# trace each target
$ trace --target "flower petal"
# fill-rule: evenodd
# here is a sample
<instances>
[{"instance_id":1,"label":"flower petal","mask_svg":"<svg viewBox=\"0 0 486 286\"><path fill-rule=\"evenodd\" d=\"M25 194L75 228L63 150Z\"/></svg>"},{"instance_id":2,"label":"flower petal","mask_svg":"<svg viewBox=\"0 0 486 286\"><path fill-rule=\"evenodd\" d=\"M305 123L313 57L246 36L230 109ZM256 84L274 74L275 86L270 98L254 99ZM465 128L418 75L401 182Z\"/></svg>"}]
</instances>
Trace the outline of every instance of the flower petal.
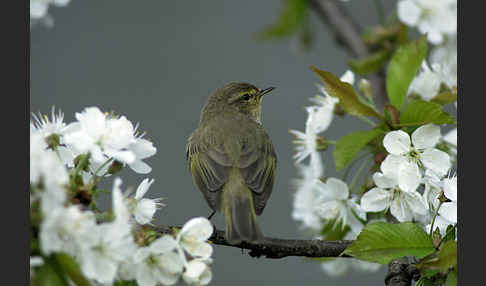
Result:
<instances>
[{"instance_id":1,"label":"flower petal","mask_svg":"<svg viewBox=\"0 0 486 286\"><path fill-rule=\"evenodd\" d=\"M177 243L175 239L172 236L168 235L163 235L163 236L157 239L150 244L149 247L152 252L153 253L158 254L167 253L176 248L177 247Z\"/></svg>"},{"instance_id":2,"label":"flower petal","mask_svg":"<svg viewBox=\"0 0 486 286\"><path fill-rule=\"evenodd\" d=\"M346 183L339 179L331 177L326 180L327 191L328 191L330 197L334 198L336 200L342 200L347 199L349 195L349 191L348 186Z\"/></svg>"},{"instance_id":3,"label":"flower petal","mask_svg":"<svg viewBox=\"0 0 486 286\"><path fill-rule=\"evenodd\" d=\"M403 199L408 207L412 212L417 214L420 215L427 215L428 205L422 196L417 192L404 192L402 193Z\"/></svg>"},{"instance_id":4,"label":"flower petal","mask_svg":"<svg viewBox=\"0 0 486 286\"><path fill-rule=\"evenodd\" d=\"M416 163L407 161L402 164L399 168L398 184L401 190L408 192L415 192L422 180L419 169Z\"/></svg>"},{"instance_id":5,"label":"flower petal","mask_svg":"<svg viewBox=\"0 0 486 286\"><path fill-rule=\"evenodd\" d=\"M432 148L438 143L441 137L440 131L440 127L438 125L430 124L421 126L412 133L412 142L415 148L419 149L423 149Z\"/></svg>"},{"instance_id":6,"label":"flower petal","mask_svg":"<svg viewBox=\"0 0 486 286\"><path fill-rule=\"evenodd\" d=\"M137 173L141 174L145 174L150 173L152 169L149 165L144 162L140 160L135 160L133 163L129 164L129 167L134 171Z\"/></svg>"},{"instance_id":7,"label":"flower petal","mask_svg":"<svg viewBox=\"0 0 486 286\"><path fill-rule=\"evenodd\" d=\"M199 257L205 259L210 258L213 252L213 249L211 245L207 243L198 241L182 241L181 244L184 248L191 256L195 257Z\"/></svg>"},{"instance_id":8,"label":"flower petal","mask_svg":"<svg viewBox=\"0 0 486 286\"><path fill-rule=\"evenodd\" d=\"M213 232L213 227L210 221L203 217L198 217L192 219L185 223L180 233L182 237L183 236L190 237L198 240L199 241L205 241L210 237Z\"/></svg>"},{"instance_id":9,"label":"flower petal","mask_svg":"<svg viewBox=\"0 0 486 286\"><path fill-rule=\"evenodd\" d=\"M444 193L446 197L452 201L457 201L457 176L455 176L451 178L447 178L443 180Z\"/></svg>"},{"instance_id":10,"label":"flower petal","mask_svg":"<svg viewBox=\"0 0 486 286\"><path fill-rule=\"evenodd\" d=\"M396 187L394 186L398 185L398 183L395 178L388 177L379 172L377 172L373 174L373 179L376 185L380 188L384 189Z\"/></svg>"},{"instance_id":11,"label":"flower petal","mask_svg":"<svg viewBox=\"0 0 486 286\"><path fill-rule=\"evenodd\" d=\"M443 203L439 210L439 214L446 219L454 223L458 222L457 221L457 203L455 202L445 202L447 203Z\"/></svg>"},{"instance_id":12,"label":"flower petal","mask_svg":"<svg viewBox=\"0 0 486 286\"><path fill-rule=\"evenodd\" d=\"M401 166L408 163L408 161L405 157L398 155L389 154L381 164L380 168L384 176L388 177L388 178L396 180L398 183L399 175L399 171Z\"/></svg>"},{"instance_id":13,"label":"flower petal","mask_svg":"<svg viewBox=\"0 0 486 286\"><path fill-rule=\"evenodd\" d=\"M391 213L397 220L401 222L410 221L413 219L413 213L410 209L408 205L406 200L407 200L406 194L402 193L401 191L400 195L396 196L392 202L391 205L390 209Z\"/></svg>"},{"instance_id":14,"label":"flower petal","mask_svg":"<svg viewBox=\"0 0 486 286\"><path fill-rule=\"evenodd\" d=\"M392 197L392 193L388 191L378 188L373 188L364 194L361 199L361 208L368 212L375 212L382 211L388 208L390 205Z\"/></svg>"},{"instance_id":15,"label":"flower petal","mask_svg":"<svg viewBox=\"0 0 486 286\"><path fill-rule=\"evenodd\" d=\"M457 128L454 129L450 131L445 135L444 134L443 140L455 146L457 146Z\"/></svg>"},{"instance_id":16,"label":"flower petal","mask_svg":"<svg viewBox=\"0 0 486 286\"><path fill-rule=\"evenodd\" d=\"M340 78L341 81L344 82L348 83L352 85L353 85L355 81L355 77L353 72L349 70L346 70L346 71Z\"/></svg>"},{"instance_id":17,"label":"flower petal","mask_svg":"<svg viewBox=\"0 0 486 286\"><path fill-rule=\"evenodd\" d=\"M383 145L388 152L395 155L401 155L405 154L409 152L411 147L410 136L405 132L401 130L396 130L398 131L392 131L387 133L384 138L383 141Z\"/></svg>"},{"instance_id":18,"label":"flower petal","mask_svg":"<svg viewBox=\"0 0 486 286\"><path fill-rule=\"evenodd\" d=\"M147 199L143 198L137 202L136 207L134 213L135 219L138 223L142 225L150 223L157 209L157 205L155 201L150 199Z\"/></svg>"},{"instance_id":19,"label":"flower petal","mask_svg":"<svg viewBox=\"0 0 486 286\"><path fill-rule=\"evenodd\" d=\"M451 163L450 158L448 154L435 148L431 148L426 150L420 155L420 159L426 168L430 169L436 173L440 176L444 175L448 172L451 167Z\"/></svg>"},{"instance_id":20,"label":"flower petal","mask_svg":"<svg viewBox=\"0 0 486 286\"><path fill-rule=\"evenodd\" d=\"M140 200L145 194L153 183L154 181L154 179L151 180L147 178L141 182L136 191L136 193L134 197L136 200Z\"/></svg>"},{"instance_id":21,"label":"flower petal","mask_svg":"<svg viewBox=\"0 0 486 286\"><path fill-rule=\"evenodd\" d=\"M153 143L147 140L142 138L137 138L136 141L129 146L129 149L133 151L138 159L144 159L154 155L155 154L157 150L153 145Z\"/></svg>"}]
</instances>

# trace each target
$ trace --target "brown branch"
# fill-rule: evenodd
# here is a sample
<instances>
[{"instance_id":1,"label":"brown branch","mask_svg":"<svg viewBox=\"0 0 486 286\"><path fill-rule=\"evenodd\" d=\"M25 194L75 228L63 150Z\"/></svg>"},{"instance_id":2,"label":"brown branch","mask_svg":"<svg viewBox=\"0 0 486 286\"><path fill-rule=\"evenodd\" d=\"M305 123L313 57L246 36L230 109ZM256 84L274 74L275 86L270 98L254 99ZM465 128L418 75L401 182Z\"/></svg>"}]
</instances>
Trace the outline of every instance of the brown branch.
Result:
<instances>
[{"instance_id":1,"label":"brown branch","mask_svg":"<svg viewBox=\"0 0 486 286\"><path fill-rule=\"evenodd\" d=\"M322 257L337 257L354 241L348 240L338 240L334 241L318 240L295 240L271 238L265 237L263 241L259 243L250 243L244 242L234 245L229 244L224 237L224 231L215 229L209 240L213 244L249 250L248 254L252 257L262 257L274 259L282 258L290 256L298 256L315 258ZM155 229L162 234L172 234L174 229L180 229L180 226L168 226L170 227L160 226ZM344 255L341 257L350 257Z\"/></svg>"},{"instance_id":2,"label":"brown branch","mask_svg":"<svg viewBox=\"0 0 486 286\"><path fill-rule=\"evenodd\" d=\"M353 57L360 58L367 57L371 53L370 49L361 38L361 28L344 7L335 1L331 0L309 0L309 4L319 17L322 22L328 26L335 35L337 43L348 50ZM385 76L383 70L377 73L369 75L369 80L373 88L377 105L381 108L384 104L386 96Z\"/></svg>"},{"instance_id":3,"label":"brown branch","mask_svg":"<svg viewBox=\"0 0 486 286\"><path fill-rule=\"evenodd\" d=\"M410 286L413 280L418 280L420 276L419 272L413 264L409 264L408 259L405 257L396 259L389 263L388 268L388 273L385 279L385 286Z\"/></svg>"}]
</instances>

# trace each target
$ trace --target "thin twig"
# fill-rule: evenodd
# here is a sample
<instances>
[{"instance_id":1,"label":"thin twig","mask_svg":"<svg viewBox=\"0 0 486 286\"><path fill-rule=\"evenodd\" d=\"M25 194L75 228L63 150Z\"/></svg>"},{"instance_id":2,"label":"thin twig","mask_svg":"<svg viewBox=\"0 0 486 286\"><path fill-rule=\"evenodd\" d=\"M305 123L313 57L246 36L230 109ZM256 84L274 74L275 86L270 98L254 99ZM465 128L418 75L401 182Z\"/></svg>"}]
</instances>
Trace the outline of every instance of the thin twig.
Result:
<instances>
[{"instance_id":1,"label":"thin twig","mask_svg":"<svg viewBox=\"0 0 486 286\"><path fill-rule=\"evenodd\" d=\"M364 58L371 54L371 50L364 42L361 37L361 29L357 22L351 17L349 12L336 1L330 0L309 0L310 7L314 10L322 22L328 26L335 35L337 43L347 49L353 57L360 58ZM369 75L369 80L372 86L378 107L383 107L386 99L386 95L385 76L382 70L378 73Z\"/></svg>"}]
</instances>

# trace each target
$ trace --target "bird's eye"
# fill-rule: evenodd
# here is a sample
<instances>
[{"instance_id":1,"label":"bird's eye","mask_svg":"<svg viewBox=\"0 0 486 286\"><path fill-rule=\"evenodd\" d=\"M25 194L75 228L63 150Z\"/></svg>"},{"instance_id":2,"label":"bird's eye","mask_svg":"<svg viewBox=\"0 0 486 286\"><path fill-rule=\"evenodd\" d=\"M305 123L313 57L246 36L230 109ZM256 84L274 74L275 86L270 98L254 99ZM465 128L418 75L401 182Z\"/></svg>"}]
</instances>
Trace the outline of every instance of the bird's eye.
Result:
<instances>
[{"instance_id":1,"label":"bird's eye","mask_svg":"<svg viewBox=\"0 0 486 286\"><path fill-rule=\"evenodd\" d=\"M243 99L246 101L250 100L250 96L251 98L250 94L246 93L248 94L244 94L243 97Z\"/></svg>"}]
</instances>

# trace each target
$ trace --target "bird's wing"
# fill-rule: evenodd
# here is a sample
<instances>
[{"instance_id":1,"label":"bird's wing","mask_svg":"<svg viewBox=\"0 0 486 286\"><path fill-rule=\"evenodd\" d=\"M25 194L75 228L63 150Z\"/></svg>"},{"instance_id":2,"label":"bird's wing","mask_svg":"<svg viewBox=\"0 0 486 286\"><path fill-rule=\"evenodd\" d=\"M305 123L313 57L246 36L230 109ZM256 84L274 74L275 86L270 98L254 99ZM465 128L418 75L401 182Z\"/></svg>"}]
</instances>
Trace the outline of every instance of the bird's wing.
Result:
<instances>
[{"instance_id":1,"label":"bird's wing","mask_svg":"<svg viewBox=\"0 0 486 286\"><path fill-rule=\"evenodd\" d=\"M227 172L226 167L213 159L207 149L213 149L210 147L206 146L198 141L193 139L194 133L188 140L186 148L186 157L189 162L189 169L198 188L202 193L209 205L214 210L219 210L220 198L222 186L227 182Z\"/></svg>"},{"instance_id":2,"label":"bird's wing","mask_svg":"<svg viewBox=\"0 0 486 286\"><path fill-rule=\"evenodd\" d=\"M261 214L272 192L276 170L277 157L272 143L269 137L262 128L260 134L263 140L258 140L259 142L247 156L250 158L257 158L251 164L246 167L241 168L241 173L247 185L253 192L253 198L255 209L257 215Z\"/></svg>"}]
</instances>

